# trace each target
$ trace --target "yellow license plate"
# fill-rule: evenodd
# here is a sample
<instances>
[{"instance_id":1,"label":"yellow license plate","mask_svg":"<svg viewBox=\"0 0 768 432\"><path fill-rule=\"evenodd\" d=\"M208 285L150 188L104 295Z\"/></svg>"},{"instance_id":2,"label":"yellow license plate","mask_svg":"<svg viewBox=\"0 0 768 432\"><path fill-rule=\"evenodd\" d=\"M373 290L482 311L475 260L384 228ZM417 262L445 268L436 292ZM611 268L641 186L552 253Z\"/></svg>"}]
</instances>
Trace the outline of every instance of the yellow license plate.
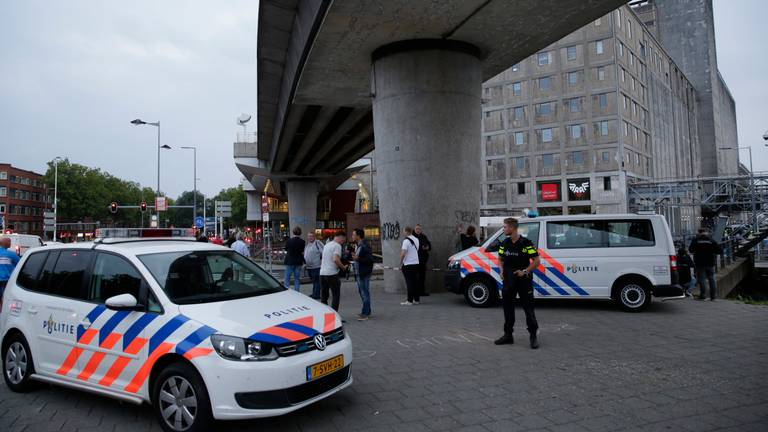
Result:
<instances>
[{"instance_id":1,"label":"yellow license plate","mask_svg":"<svg viewBox=\"0 0 768 432\"><path fill-rule=\"evenodd\" d=\"M307 367L307 382L329 374L343 368L344 364L344 360L343 355L339 355L330 359Z\"/></svg>"}]
</instances>

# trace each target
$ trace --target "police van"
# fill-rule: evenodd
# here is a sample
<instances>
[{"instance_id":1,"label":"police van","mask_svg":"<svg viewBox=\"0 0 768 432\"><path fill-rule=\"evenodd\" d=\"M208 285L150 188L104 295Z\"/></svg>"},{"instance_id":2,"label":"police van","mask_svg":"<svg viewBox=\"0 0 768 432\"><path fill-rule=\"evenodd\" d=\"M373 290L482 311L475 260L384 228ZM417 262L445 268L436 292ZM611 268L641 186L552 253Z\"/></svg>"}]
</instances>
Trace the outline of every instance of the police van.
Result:
<instances>
[{"instance_id":1,"label":"police van","mask_svg":"<svg viewBox=\"0 0 768 432\"><path fill-rule=\"evenodd\" d=\"M95 242L30 249L23 257L7 284L0 309L3 378L10 389L19 393L33 389L33 380L66 386L138 404L150 402L164 430L177 432L210 430L212 419L242 419L286 414L327 397L352 384L352 344L336 311L302 294L288 289L250 260L223 246L178 239L189 230L129 230L99 233L105 237Z\"/></svg>"},{"instance_id":2,"label":"police van","mask_svg":"<svg viewBox=\"0 0 768 432\"><path fill-rule=\"evenodd\" d=\"M519 219L519 232L533 242L541 258L541 265L532 273L535 298L582 299L603 299L616 301L625 311L640 311L649 306L652 297L683 298L683 290L677 283L676 253L668 224L662 215L617 214L613 215L590 215L550 216ZM502 281L499 274L498 248L506 237L501 228L491 234L483 244L460 252L449 258L446 286L450 291L464 295L469 306L488 307L502 296ZM500 226L504 218L497 218L490 225Z\"/></svg>"}]
</instances>

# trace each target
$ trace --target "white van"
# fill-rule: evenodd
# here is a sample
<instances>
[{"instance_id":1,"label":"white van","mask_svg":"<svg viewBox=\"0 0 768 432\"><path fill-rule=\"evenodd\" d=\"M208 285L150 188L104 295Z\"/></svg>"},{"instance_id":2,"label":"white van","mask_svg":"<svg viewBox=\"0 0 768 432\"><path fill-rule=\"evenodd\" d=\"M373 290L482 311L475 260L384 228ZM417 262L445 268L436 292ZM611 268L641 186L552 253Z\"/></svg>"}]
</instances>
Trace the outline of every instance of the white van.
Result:
<instances>
[{"instance_id":1,"label":"white van","mask_svg":"<svg viewBox=\"0 0 768 432\"><path fill-rule=\"evenodd\" d=\"M29 249L37 247L44 246L43 240L38 235L22 234L1 234L0 238L6 237L11 239L11 246L10 250L14 251L17 255L21 256Z\"/></svg>"},{"instance_id":2,"label":"white van","mask_svg":"<svg viewBox=\"0 0 768 432\"><path fill-rule=\"evenodd\" d=\"M610 299L619 303L624 310L639 311L650 305L651 297L683 297L683 290L677 283L676 253L669 228L663 215L618 214L614 215L588 215L550 216L519 219L519 232L533 242L541 257L541 266L534 271L533 284L536 298L596 299ZM488 307L501 297L502 282L499 273L498 247L505 237L502 229L498 229L480 246L461 251L450 258L445 282L449 291L464 295L470 305L476 307Z\"/></svg>"}]
</instances>

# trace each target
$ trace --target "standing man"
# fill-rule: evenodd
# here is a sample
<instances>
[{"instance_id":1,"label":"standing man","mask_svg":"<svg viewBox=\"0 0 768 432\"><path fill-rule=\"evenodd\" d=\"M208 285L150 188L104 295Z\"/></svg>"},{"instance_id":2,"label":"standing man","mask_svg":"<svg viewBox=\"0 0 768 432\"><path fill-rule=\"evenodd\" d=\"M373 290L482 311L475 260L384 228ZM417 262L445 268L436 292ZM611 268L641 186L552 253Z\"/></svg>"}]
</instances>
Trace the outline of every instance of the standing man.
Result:
<instances>
[{"instance_id":1,"label":"standing man","mask_svg":"<svg viewBox=\"0 0 768 432\"><path fill-rule=\"evenodd\" d=\"M286 288L290 288L290 281L291 275L293 275L294 281L294 288L298 293L300 290L300 284L301 268L304 263L304 259L303 255L305 247L305 241L301 238L302 230L298 226L293 229L293 236L287 241L285 246L286 254L284 261L285 269L285 276L284 285Z\"/></svg>"},{"instance_id":2,"label":"standing man","mask_svg":"<svg viewBox=\"0 0 768 432\"><path fill-rule=\"evenodd\" d=\"M357 264L357 271L358 275L357 279L358 289L361 297L362 305L362 312L358 316L358 321L364 321L369 319L371 311L369 283L373 268L373 259L372 250L365 238L365 233L363 229L355 229L353 232L353 241L357 242L357 247L353 257Z\"/></svg>"},{"instance_id":3,"label":"standing man","mask_svg":"<svg viewBox=\"0 0 768 432\"><path fill-rule=\"evenodd\" d=\"M407 300L400 304L404 306L419 304L420 298L418 274L419 270L419 259L418 255L419 249L419 239L413 235L413 229L405 226L404 233L406 237L403 241L400 256L400 264L405 278L407 293Z\"/></svg>"},{"instance_id":4,"label":"standing man","mask_svg":"<svg viewBox=\"0 0 768 432\"><path fill-rule=\"evenodd\" d=\"M515 302L518 295L526 316L526 322L530 337L530 345L533 350L538 348L537 334L538 324L535 316L533 300L532 271L540 265L540 259L538 253L532 242L518 233L518 220L514 218L505 218L504 223L504 232L507 236L498 249L501 270L500 275L503 281L503 307L505 320L504 327L504 335L495 341L495 345L514 344L513 331L515 319Z\"/></svg>"},{"instance_id":5,"label":"standing man","mask_svg":"<svg viewBox=\"0 0 768 432\"><path fill-rule=\"evenodd\" d=\"M321 262L320 275L322 289L321 302L328 305L329 293L333 295L333 298L331 307L337 312L339 308L340 298L340 290L341 282L338 273L341 271L348 271L348 266L342 263L341 259L342 253L342 246L346 240L346 234L340 231L335 234L334 240L327 242L323 249Z\"/></svg>"},{"instance_id":6,"label":"standing man","mask_svg":"<svg viewBox=\"0 0 768 432\"><path fill-rule=\"evenodd\" d=\"M307 236L307 243L304 250L304 259L307 272L312 281L313 288L311 298L320 301L321 293L320 272L323 248L323 243L319 240L317 240L315 234L310 231Z\"/></svg>"},{"instance_id":7,"label":"standing man","mask_svg":"<svg viewBox=\"0 0 768 432\"><path fill-rule=\"evenodd\" d=\"M0 299L10 277L10 276L20 259L18 255L10 250L11 244L11 239L7 237L0 238Z\"/></svg>"},{"instance_id":8,"label":"standing man","mask_svg":"<svg viewBox=\"0 0 768 432\"><path fill-rule=\"evenodd\" d=\"M699 284L700 290L699 300L706 300L706 286L708 281L710 296L710 300L715 301L717 289L715 274L716 255L722 255L722 249L707 233L706 229L700 227L697 237L693 239L689 246L689 250L694 256L695 276Z\"/></svg>"},{"instance_id":9,"label":"standing man","mask_svg":"<svg viewBox=\"0 0 768 432\"><path fill-rule=\"evenodd\" d=\"M419 243L418 256L419 260L417 276L418 276L418 288L420 296L430 296L426 291L426 279L427 263L429 259L429 253L431 250L431 244L427 236L423 233L423 229L421 225L417 224L414 230L414 236L418 239Z\"/></svg>"},{"instance_id":10,"label":"standing man","mask_svg":"<svg viewBox=\"0 0 768 432\"><path fill-rule=\"evenodd\" d=\"M236 235L236 241L232 244L231 248L236 252L240 254L245 257L250 257L250 252L247 244L243 240L243 236L241 232Z\"/></svg>"}]
</instances>

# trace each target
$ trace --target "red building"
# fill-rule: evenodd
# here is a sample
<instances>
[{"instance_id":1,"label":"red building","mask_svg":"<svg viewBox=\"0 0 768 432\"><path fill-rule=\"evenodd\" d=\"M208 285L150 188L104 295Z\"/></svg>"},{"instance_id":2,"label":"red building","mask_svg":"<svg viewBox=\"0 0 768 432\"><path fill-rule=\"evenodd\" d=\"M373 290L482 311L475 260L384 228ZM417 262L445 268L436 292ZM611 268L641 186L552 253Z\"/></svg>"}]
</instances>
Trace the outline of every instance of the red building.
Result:
<instances>
[{"instance_id":1,"label":"red building","mask_svg":"<svg viewBox=\"0 0 768 432\"><path fill-rule=\"evenodd\" d=\"M46 186L43 182L43 175L33 172L16 168L9 164L0 163L0 216L3 220L5 229L11 229L16 233L33 234L43 236L43 227L44 213L48 205Z\"/></svg>"}]
</instances>

